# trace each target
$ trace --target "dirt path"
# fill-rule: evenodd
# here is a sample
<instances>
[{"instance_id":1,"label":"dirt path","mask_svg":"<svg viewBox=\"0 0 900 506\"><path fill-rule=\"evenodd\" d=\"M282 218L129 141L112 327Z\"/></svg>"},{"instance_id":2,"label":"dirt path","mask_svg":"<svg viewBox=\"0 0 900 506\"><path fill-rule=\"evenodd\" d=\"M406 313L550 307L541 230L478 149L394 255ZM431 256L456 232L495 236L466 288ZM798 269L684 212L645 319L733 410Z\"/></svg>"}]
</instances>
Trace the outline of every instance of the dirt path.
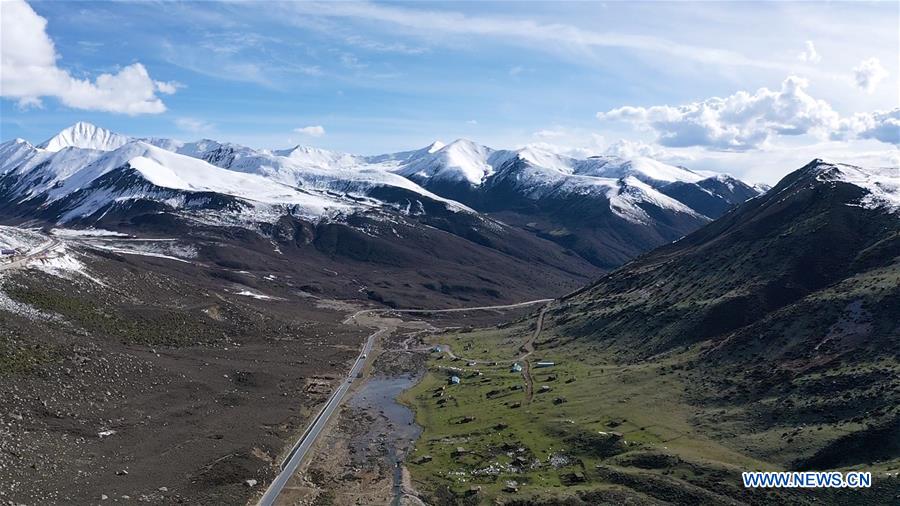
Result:
<instances>
[{"instance_id":1,"label":"dirt path","mask_svg":"<svg viewBox=\"0 0 900 506\"><path fill-rule=\"evenodd\" d=\"M531 372L531 367L528 358L534 351L534 343L542 331L545 314L548 310L551 303L549 303L542 308L537 317L535 330L520 348L523 353L518 359L522 361L522 372L526 385L525 389L526 397L526 404L530 403L533 398L533 378Z\"/></svg>"},{"instance_id":2,"label":"dirt path","mask_svg":"<svg viewBox=\"0 0 900 506\"><path fill-rule=\"evenodd\" d=\"M542 332L545 315L553 301L551 299L540 311L536 320L536 327L525 342L520 346L519 350L521 354L513 360L522 362L522 375L525 382L526 404L531 402L533 398L533 380L530 363L528 357L534 353L534 343ZM441 349L452 359L460 359L468 362L474 360L456 355L449 344L440 344ZM530 303L541 302L545 302L544 301L533 301Z\"/></svg>"}]
</instances>

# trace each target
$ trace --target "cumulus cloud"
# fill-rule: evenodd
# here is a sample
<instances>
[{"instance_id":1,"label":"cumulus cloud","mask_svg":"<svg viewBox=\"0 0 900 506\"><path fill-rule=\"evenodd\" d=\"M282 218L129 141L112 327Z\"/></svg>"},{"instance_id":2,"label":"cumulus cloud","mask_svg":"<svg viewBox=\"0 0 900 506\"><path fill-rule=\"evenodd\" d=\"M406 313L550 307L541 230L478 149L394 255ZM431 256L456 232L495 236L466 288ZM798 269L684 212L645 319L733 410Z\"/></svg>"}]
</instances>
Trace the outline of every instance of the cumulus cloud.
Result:
<instances>
[{"instance_id":1,"label":"cumulus cloud","mask_svg":"<svg viewBox=\"0 0 900 506\"><path fill-rule=\"evenodd\" d=\"M596 114L602 120L626 121L656 133L658 144L669 147L701 146L719 150L742 151L759 147L772 137L814 134L823 137L833 136L834 132L843 132L844 137L860 132L858 126L841 117L826 101L812 97L807 93L808 81L792 75L784 81L778 91L762 88L753 93L741 91L724 98L716 97L679 106L623 107Z\"/></svg>"},{"instance_id":2,"label":"cumulus cloud","mask_svg":"<svg viewBox=\"0 0 900 506\"><path fill-rule=\"evenodd\" d=\"M853 68L854 78L857 86L861 89L870 94L874 92L880 82L886 78L888 74L887 70L883 66L878 58L873 57L862 61L859 65Z\"/></svg>"},{"instance_id":3,"label":"cumulus cloud","mask_svg":"<svg viewBox=\"0 0 900 506\"><path fill-rule=\"evenodd\" d=\"M806 40L804 50L798 54L798 59L803 62L816 63L820 62L822 58L818 53L812 40Z\"/></svg>"},{"instance_id":4,"label":"cumulus cloud","mask_svg":"<svg viewBox=\"0 0 900 506\"><path fill-rule=\"evenodd\" d=\"M55 97L67 106L80 109L122 113L130 115L163 113L167 108L155 93L174 93L178 87L177 83L154 81L142 64L136 63L126 66L114 74L101 74L93 81L75 78L67 71L56 66L57 56L53 42L46 32L46 19L40 16L23 0L3 0L0 22L0 96L15 100L23 107L40 106L42 97Z\"/></svg>"},{"instance_id":5,"label":"cumulus cloud","mask_svg":"<svg viewBox=\"0 0 900 506\"><path fill-rule=\"evenodd\" d=\"M889 111L877 111L870 113L858 113L842 121L839 129L832 134L832 140L843 140L855 138L864 139L874 139L888 144L900 145L900 107Z\"/></svg>"},{"instance_id":6,"label":"cumulus cloud","mask_svg":"<svg viewBox=\"0 0 900 506\"><path fill-rule=\"evenodd\" d=\"M325 130L323 126L319 125L309 126L294 129L294 132L313 137L320 137L325 135Z\"/></svg>"}]
</instances>

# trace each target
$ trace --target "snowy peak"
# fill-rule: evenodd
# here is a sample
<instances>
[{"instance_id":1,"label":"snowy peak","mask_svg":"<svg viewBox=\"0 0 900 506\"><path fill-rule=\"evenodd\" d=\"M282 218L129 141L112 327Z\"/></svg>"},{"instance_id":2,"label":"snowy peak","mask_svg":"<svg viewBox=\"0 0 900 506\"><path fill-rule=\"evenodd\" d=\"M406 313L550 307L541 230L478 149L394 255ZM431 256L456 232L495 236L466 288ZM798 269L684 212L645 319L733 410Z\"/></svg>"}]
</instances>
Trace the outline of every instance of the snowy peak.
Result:
<instances>
[{"instance_id":1,"label":"snowy peak","mask_svg":"<svg viewBox=\"0 0 900 506\"><path fill-rule=\"evenodd\" d=\"M418 180L430 180L468 184L476 186L481 184L485 178L494 171L489 159L494 150L466 139L458 139L436 150L437 144L429 146L428 151L418 158L411 158L408 163L397 172L402 175Z\"/></svg>"},{"instance_id":2,"label":"snowy peak","mask_svg":"<svg viewBox=\"0 0 900 506\"><path fill-rule=\"evenodd\" d=\"M427 153L433 153L445 147L445 143L441 142L443 141L436 140L424 149Z\"/></svg>"},{"instance_id":3,"label":"snowy peak","mask_svg":"<svg viewBox=\"0 0 900 506\"><path fill-rule=\"evenodd\" d=\"M302 167L325 169L336 167L346 167L363 162L354 155L339 152L335 152L308 146L301 146L300 145L284 150L273 150L272 155L286 158Z\"/></svg>"},{"instance_id":4,"label":"snowy peak","mask_svg":"<svg viewBox=\"0 0 900 506\"><path fill-rule=\"evenodd\" d=\"M632 176L646 183L656 186L677 182L695 183L706 178L685 168L671 165L646 157L636 157L629 159L607 156L598 156L586 159L576 167L576 174L619 179Z\"/></svg>"},{"instance_id":5,"label":"snowy peak","mask_svg":"<svg viewBox=\"0 0 900 506\"><path fill-rule=\"evenodd\" d=\"M112 151L129 142L129 138L85 122L79 122L63 130L53 137L42 143L38 147L50 152L56 152L69 147L106 151Z\"/></svg>"},{"instance_id":6,"label":"snowy peak","mask_svg":"<svg viewBox=\"0 0 900 506\"><path fill-rule=\"evenodd\" d=\"M816 180L822 182L841 182L851 184L866 191L867 195L860 200L859 205L865 208L875 209L879 208L891 212L900 212L900 168L895 167L865 168L844 164L827 162L817 158L810 165L811 171L815 176Z\"/></svg>"},{"instance_id":7,"label":"snowy peak","mask_svg":"<svg viewBox=\"0 0 900 506\"><path fill-rule=\"evenodd\" d=\"M572 158L535 145L528 145L511 153L519 158L532 164L540 167L544 167L561 173L568 174L572 174L577 160Z\"/></svg>"}]
</instances>

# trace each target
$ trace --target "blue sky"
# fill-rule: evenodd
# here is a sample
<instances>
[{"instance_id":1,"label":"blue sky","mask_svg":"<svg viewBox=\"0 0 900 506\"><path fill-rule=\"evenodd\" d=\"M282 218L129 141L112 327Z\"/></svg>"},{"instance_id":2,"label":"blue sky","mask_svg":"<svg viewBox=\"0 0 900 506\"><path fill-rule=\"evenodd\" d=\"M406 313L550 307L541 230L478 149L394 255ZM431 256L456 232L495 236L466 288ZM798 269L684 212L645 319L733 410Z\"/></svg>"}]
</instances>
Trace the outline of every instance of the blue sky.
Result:
<instances>
[{"instance_id":1,"label":"blue sky","mask_svg":"<svg viewBox=\"0 0 900 506\"><path fill-rule=\"evenodd\" d=\"M896 165L900 124L898 3L805 3L497 2L336 3L208 2L50 2L14 0L0 4L4 21L0 139L22 137L37 143L75 121L85 120L125 134L190 139L208 137L269 149L301 144L365 154L403 150L463 137L504 149L539 142L582 153L644 154L691 167L725 170L754 180L769 181L817 156L864 164ZM23 31L13 39L12 22Z\"/></svg>"}]
</instances>

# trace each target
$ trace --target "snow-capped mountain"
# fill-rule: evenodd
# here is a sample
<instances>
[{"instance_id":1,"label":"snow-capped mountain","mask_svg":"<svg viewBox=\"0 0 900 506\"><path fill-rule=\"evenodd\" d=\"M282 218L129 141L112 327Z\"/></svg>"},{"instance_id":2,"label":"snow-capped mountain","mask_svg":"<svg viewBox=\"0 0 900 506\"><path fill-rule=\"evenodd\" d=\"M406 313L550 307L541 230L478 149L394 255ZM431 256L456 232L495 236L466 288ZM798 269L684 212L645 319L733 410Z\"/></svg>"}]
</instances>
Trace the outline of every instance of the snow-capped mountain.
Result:
<instances>
[{"instance_id":1,"label":"snow-capped mountain","mask_svg":"<svg viewBox=\"0 0 900 506\"><path fill-rule=\"evenodd\" d=\"M386 169L401 174L440 195L459 200L476 208L502 209L504 200L495 198L494 189L512 190L519 195L532 200L574 194L581 198L595 197L611 203L607 206L613 210L642 202L667 208L678 213L697 214L714 219L729 207L761 193L754 188L730 176L716 175L711 177L645 157L626 159L610 156L595 156L579 159L536 146L529 146L516 150L496 150L461 139L447 145L418 151L419 156L392 157L388 155L366 159L369 163L376 162ZM681 201L680 196L693 200L689 190L663 191L670 185L692 189L724 204L724 209L706 204L703 210L694 209L690 202ZM617 195L628 195L628 202L615 202ZM640 213L622 215L627 218Z\"/></svg>"},{"instance_id":2,"label":"snow-capped mountain","mask_svg":"<svg viewBox=\"0 0 900 506\"><path fill-rule=\"evenodd\" d=\"M79 122L74 125L63 130L53 137L42 143L38 147L50 152L56 152L66 148L75 148L108 151L116 149L129 142L130 138L120 135L86 122Z\"/></svg>"},{"instance_id":3,"label":"snow-capped mountain","mask_svg":"<svg viewBox=\"0 0 900 506\"><path fill-rule=\"evenodd\" d=\"M205 140L178 146L175 152L204 160L209 163L228 170L259 175L278 182L308 190L334 192L357 196L368 196L388 188L400 189L417 194L429 199L442 202L450 208L463 211L468 209L454 201L443 198L426 190L411 180L385 169L386 163L372 163L365 157L329 151L312 147L298 146L283 150L257 150L233 144L222 144L215 141Z\"/></svg>"},{"instance_id":4,"label":"snow-capped mountain","mask_svg":"<svg viewBox=\"0 0 900 506\"><path fill-rule=\"evenodd\" d=\"M112 207L122 208L140 201L151 201L176 209L191 201L196 206L199 200L184 199L185 195L216 194L240 201L226 221L233 221L243 214L245 221L277 221L283 213L310 220L328 219L340 215L376 211L417 213L424 206L418 199L426 199L452 212L475 213L464 206L432 194L399 175L358 166L351 155L334 156L325 151L299 147L281 152L267 152L208 140L186 143L163 139L133 139L84 123L78 123L35 147L20 138L0 145L0 188L6 212L26 216L33 212L43 213L43 217L61 223L101 216ZM371 198L367 194L386 189L399 190L389 197ZM114 171L118 178L114 189L110 185ZM122 186L125 174L133 186Z\"/></svg>"},{"instance_id":5,"label":"snow-capped mountain","mask_svg":"<svg viewBox=\"0 0 900 506\"><path fill-rule=\"evenodd\" d=\"M848 184L863 190L864 194L857 202L850 203L868 209L880 209L890 213L900 213L900 168L895 167L863 168L847 164L831 163L821 160L815 160L811 169L819 182L835 184L841 183Z\"/></svg>"},{"instance_id":6,"label":"snow-capped mountain","mask_svg":"<svg viewBox=\"0 0 900 506\"><path fill-rule=\"evenodd\" d=\"M729 176L709 176L647 158L625 159L607 156L575 158L536 145L514 150L498 150L462 139L446 144L436 142L420 149L373 156L355 155L302 146L278 150L262 150L206 139L188 143L166 138L131 138L85 123L78 123L36 146L18 138L0 145L0 215L14 219L87 224L110 220L123 227L146 213L170 213L187 222L268 230L285 217L309 223L341 223L373 235L397 233L387 224L400 222L431 226L473 240L472 231L502 234L514 229L573 252L602 269L614 267L642 252L684 236L736 204L759 194L757 190Z\"/></svg>"}]
</instances>

